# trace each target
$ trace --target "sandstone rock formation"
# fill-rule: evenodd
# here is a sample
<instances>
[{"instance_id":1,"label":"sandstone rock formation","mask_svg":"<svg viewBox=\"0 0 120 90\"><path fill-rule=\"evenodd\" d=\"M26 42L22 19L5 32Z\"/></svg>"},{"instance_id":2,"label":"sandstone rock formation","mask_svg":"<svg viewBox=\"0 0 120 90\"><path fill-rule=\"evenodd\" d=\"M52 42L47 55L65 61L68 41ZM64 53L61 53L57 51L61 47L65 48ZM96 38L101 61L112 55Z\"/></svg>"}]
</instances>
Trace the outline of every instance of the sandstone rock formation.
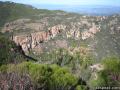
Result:
<instances>
[{"instance_id":1,"label":"sandstone rock formation","mask_svg":"<svg viewBox=\"0 0 120 90\"><path fill-rule=\"evenodd\" d=\"M93 23L92 27L87 31L82 32L82 39L84 40L91 37L93 38L96 33L99 32L100 32L100 27L95 27L97 26Z\"/></svg>"},{"instance_id":2,"label":"sandstone rock formation","mask_svg":"<svg viewBox=\"0 0 120 90\"><path fill-rule=\"evenodd\" d=\"M13 40L16 44L21 46L24 52L25 51L27 55L29 51L33 49L36 49L37 51L41 50L40 51L42 50L38 48L41 48L39 46L41 45L39 44L47 41L51 39L52 38L53 38L63 30L65 30L65 26L59 25L49 28L49 31L44 32L46 31L44 31L32 33L31 34L21 35L13 36ZM56 42L59 43L59 42L60 41Z\"/></svg>"}]
</instances>

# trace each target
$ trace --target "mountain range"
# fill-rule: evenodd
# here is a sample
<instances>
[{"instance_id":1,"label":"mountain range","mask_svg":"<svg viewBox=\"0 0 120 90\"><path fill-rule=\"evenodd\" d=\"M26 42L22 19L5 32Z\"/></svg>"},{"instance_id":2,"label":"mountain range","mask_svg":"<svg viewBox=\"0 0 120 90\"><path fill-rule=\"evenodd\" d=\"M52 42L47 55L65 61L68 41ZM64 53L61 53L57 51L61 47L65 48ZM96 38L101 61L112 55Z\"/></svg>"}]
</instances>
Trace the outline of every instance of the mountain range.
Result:
<instances>
[{"instance_id":1,"label":"mountain range","mask_svg":"<svg viewBox=\"0 0 120 90\"><path fill-rule=\"evenodd\" d=\"M43 5L34 5L35 7L43 9L56 10L64 10L65 11L78 13L83 14L94 15L95 16L96 15L102 16L106 15L104 16L108 15L119 14L120 12L120 6L115 6L101 5L48 5L50 4L46 5L42 4Z\"/></svg>"}]
</instances>

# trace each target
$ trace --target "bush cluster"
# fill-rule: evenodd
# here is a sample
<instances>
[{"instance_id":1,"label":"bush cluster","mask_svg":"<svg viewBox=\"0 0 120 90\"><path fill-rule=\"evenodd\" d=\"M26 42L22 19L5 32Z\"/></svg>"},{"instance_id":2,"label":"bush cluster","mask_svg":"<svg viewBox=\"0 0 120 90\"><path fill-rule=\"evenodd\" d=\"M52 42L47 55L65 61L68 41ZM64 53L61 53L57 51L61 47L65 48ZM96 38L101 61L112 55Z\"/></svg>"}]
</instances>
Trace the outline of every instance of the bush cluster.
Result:
<instances>
[{"instance_id":1,"label":"bush cluster","mask_svg":"<svg viewBox=\"0 0 120 90\"><path fill-rule=\"evenodd\" d=\"M29 76L31 80L33 83L34 89L37 90L70 90L72 87L73 86L76 84L78 79L73 75L72 75L68 69L64 67L60 67L56 65L45 65L29 62L24 62L22 63L17 65L11 64L1 66L0 71L2 73L13 73L13 72L18 74L20 76L25 76L25 75Z\"/></svg>"}]
</instances>

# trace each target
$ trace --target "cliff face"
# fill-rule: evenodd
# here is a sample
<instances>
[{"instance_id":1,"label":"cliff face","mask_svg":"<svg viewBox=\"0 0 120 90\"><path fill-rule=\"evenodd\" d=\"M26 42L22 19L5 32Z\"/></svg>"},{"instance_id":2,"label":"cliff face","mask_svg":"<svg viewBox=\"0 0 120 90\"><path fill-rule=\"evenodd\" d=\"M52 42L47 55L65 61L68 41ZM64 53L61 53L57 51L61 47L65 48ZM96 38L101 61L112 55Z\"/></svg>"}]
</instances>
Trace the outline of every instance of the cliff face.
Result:
<instances>
[{"instance_id":1,"label":"cliff face","mask_svg":"<svg viewBox=\"0 0 120 90\"><path fill-rule=\"evenodd\" d=\"M60 24L49 27L48 27L46 31L45 32L44 28L42 28L46 26L44 24L42 27L40 23L34 23L34 25L32 21L30 24L30 19L20 19L18 20L17 20L13 22L5 24L5 25L2 31L4 32L8 31L11 32L15 32L12 30L15 30L19 32L19 31L24 29L25 30L28 28L29 30L33 30L29 32L29 31L24 31L28 33L20 34L18 33L17 35L13 35L13 40L16 44L21 46L24 52L25 50L26 54L28 54L30 50L34 50L38 52L41 52L42 48L40 46L41 43L47 42L52 39L53 39L61 34L63 35L60 37L66 37L66 39L73 38L76 40L80 40L80 39L84 40L88 38L94 38L94 35L98 32L100 31L100 27L99 29L94 23L90 26L89 27L87 31L81 31L78 29L82 26L78 26L78 27L77 29L75 25L79 25L79 23L71 23L70 22L71 26L70 25ZM66 45L59 45L62 44L59 40L57 41L56 42L56 43L58 47L65 46L66 48ZM73 27L69 30L68 29L69 27ZM63 42L65 41L60 41ZM31 26L32 25L34 26Z\"/></svg>"},{"instance_id":2,"label":"cliff face","mask_svg":"<svg viewBox=\"0 0 120 90\"><path fill-rule=\"evenodd\" d=\"M34 49L32 50L36 49L38 53L39 52L41 51L40 46L39 48L40 43L42 43L46 42L52 38L53 38L58 34L64 30L65 30L66 27L62 25L57 25L55 26L54 26L50 28L48 28L48 31L44 31L32 33L24 35L13 36L13 40L16 44L21 46L23 50L27 53L30 51L28 50Z\"/></svg>"}]
</instances>

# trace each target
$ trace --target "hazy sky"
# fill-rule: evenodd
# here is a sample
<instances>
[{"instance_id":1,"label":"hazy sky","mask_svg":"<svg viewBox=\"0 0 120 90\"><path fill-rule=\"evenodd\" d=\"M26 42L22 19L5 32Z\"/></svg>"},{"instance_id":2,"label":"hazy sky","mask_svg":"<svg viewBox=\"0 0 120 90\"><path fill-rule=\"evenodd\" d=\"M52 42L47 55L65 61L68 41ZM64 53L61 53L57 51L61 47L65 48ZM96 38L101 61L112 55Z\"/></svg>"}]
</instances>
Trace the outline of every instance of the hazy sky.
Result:
<instances>
[{"instance_id":1,"label":"hazy sky","mask_svg":"<svg viewBox=\"0 0 120 90\"><path fill-rule=\"evenodd\" d=\"M62 5L109 5L116 6L120 6L120 0L0 0L1 1L12 1L20 3L29 4L33 5L38 4L36 5L41 4L49 4Z\"/></svg>"}]
</instances>

